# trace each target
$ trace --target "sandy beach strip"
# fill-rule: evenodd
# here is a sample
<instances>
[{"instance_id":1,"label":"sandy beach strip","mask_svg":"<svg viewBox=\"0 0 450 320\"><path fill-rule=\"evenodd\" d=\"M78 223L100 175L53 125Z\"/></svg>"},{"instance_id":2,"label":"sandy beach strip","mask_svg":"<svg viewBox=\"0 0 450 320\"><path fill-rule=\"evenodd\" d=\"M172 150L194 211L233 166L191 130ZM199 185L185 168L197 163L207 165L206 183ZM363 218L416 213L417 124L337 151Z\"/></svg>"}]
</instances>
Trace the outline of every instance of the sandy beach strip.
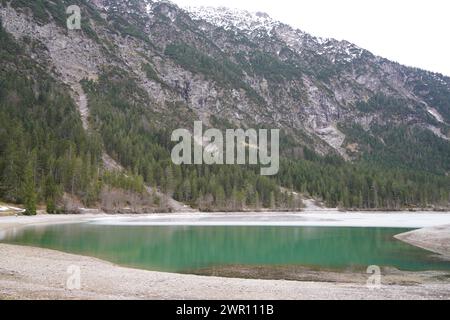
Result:
<instances>
[{"instance_id":1,"label":"sandy beach strip","mask_svg":"<svg viewBox=\"0 0 450 320\"><path fill-rule=\"evenodd\" d=\"M258 280L211 277L154 272L121 267L98 259L37 248L0 244L0 299L205 299L248 299L252 300L271 299L442 299L450 300L450 281L446 280L404 285L383 285L377 289L371 289L364 284L289 281L277 280ZM70 223L117 219L141 219L146 218L132 216L122 217L103 215L57 216L42 215L34 217L0 217L0 232L10 232L29 225L41 225L59 223ZM68 271L71 266L80 269L81 290L69 290L67 285L70 275Z\"/></svg>"}]
</instances>

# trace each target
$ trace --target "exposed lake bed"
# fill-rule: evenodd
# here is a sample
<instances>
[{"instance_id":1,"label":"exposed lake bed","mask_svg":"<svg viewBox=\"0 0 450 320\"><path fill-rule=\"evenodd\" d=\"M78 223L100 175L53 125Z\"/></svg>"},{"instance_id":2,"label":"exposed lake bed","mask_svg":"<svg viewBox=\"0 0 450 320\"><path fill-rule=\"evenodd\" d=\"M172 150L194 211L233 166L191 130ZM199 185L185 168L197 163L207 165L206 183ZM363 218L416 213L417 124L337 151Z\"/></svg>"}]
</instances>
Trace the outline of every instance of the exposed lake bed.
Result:
<instances>
[{"instance_id":1,"label":"exposed lake bed","mask_svg":"<svg viewBox=\"0 0 450 320\"><path fill-rule=\"evenodd\" d=\"M224 298L248 299L270 298L305 299L322 297L334 299L333 294L346 292L341 298L391 298L395 295L399 298L425 299L430 298L450 298L450 283L447 268L436 268L427 265L423 268L415 268L411 271L399 270L395 267L385 266L381 267L383 289L369 291L366 286L367 276L364 264L329 268L305 265L301 265L297 255L286 255L291 261L274 261L270 264L257 264L261 256L256 254L250 264L246 261L242 264L239 256L232 259L225 264L201 265L189 271L189 265L182 268L186 275L181 275L151 271L144 271L120 267L104 262L108 266L102 277L111 277L109 281L118 281L118 270L131 270L121 274L120 278L122 282L129 282L129 275L133 272L153 280L183 277L192 280L191 286L204 286L208 283L216 283L214 289L202 287L209 292L193 291L184 294L182 285L179 289L175 286L172 293L167 296L174 298L178 297L183 293L187 298L198 298L207 297L208 292L213 299L222 297L217 286L229 291L230 295ZM293 242L295 230L303 230L300 235L308 229L314 236L306 236L307 243L313 244L326 233L335 233L342 229L334 224L341 223L347 234L355 228L375 228L383 233L390 229L393 233L388 232L386 236L403 250L406 246L413 254L426 255L430 262L446 266L450 263L446 262L442 257L427 251L406 245L393 238L397 231L401 232L410 229L450 224L450 215L443 213L425 213L419 214L404 213L362 214L329 212L321 215L314 213L308 213L294 214L290 213L274 214L257 213L253 214L186 214L164 215L134 216L114 216L100 215L66 216L10 217L0 219L0 231L3 231L3 237L12 232L18 236L25 231L24 226L29 225L31 230L40 224L42 230L50 230L56 226L62 228L86 225L90 226L90 235L97 228L107 228L99 230L111 230L115 228L134 228L134 231L141 228L152 228L160 231L169 228L179 243L189 240L197 247L202 236L195 236L195 228L219 228L222 238L228 238L230 234L226 230L228 225L238 230L238 241L241 234L247 234L256 228L262 228L254 240L260 243L262 234L269 231L274 232L272 239L280 238L280 233L276 232L279 223L284 223L283 230L290 230L284 237L285 245ZM100 261L94 258L83 257L50 250L0 244L0 250L7 250L6 258L0 258L0 296L9 297L27 297L28 293L35 296L35 290L31 288L20 293L19 287L23 285L27 287L26 282L35 280L32 275L36 273L44 274L62 264L71 262L76 264L78 259L82 261L90 260L93 264ZM79 294L88 294L84 291L90 289L83 286L83 291L77 292L64 290L64 281L59 280L56 285L59 289L54 288L55 280L49 280L51 285L49 289L56 295L61 294L61 298ZM229 244L225 241L225 245L220 249L226 251L229 258L232 247L245 251L255 247L238 247L237 242ZM155 298L151 293L156 294L155 288L149 286L141 298ZM270 283L279 290L275 296L271 289L264 294L262 290ZM256 281L262 285L257 289L253 288L250 293L249 281ZM108 295L118 298L120 290L112 288ZM356 252L358 257L366 250L363 246L358 251L348 247L349 252ZM143 267L112 260L106 257L109 261L141 269ZM276 256L277 248L276 243L274 248L265 248L272 256ZM167 250L166 241L156 243L156 247ZM46 256L54 256L50 259L40 259L38 252L45 253ZM83 273L102 272L101 270L87 270L82 266ZM335 247L330 247L327 256L343 243L337 243ZM22 264L31 259L34 269ZM67 277L65 269L59 269L60 277ZM385 225L390 222L390 227L377 226L376 220ZM315 220L321 229L311 228ZM300 237L296 239L305 245L305 238ZM375 241L374 253L381 245ZM237 294L237 287L243 290L241 296ZM28 257L29 251L36 253L34 257ZM49 274L44 277L56 278L55 274ZM55 248L60 251L73 252L62 248ZM78 237L80 233L74 232L73 239ZM356 227L356 221L360 222L362 226ZM403 218L405 225L399 224ZM366 264L377 259L369 259ZM325 223L333 224L326 228ZM161 234L167 236L167 230ZM222 279L219 285L216 279ZM283 250L279 250L281 258ZM230 289L230 285L238 286ZM213 253L212 258L218 258ZM211 237L215 232L206 236ZM315 287L312 291L307 288ZM218 275L226 278L217 278ZM309 248L317 250L314 246ZM56 261L52 263L54 259L63 261ZM248 278L245 280L235 278ZM293 296L294 291L298 296ZM187 219L191 223L185 223ZM206 277L196 275L208 275ZM39 285L47 285L45 282ZM337 254L342 255L342 251ZM304 295L309 292L309 296ZM213 226L214 222L218 225ZM176 272L181 270L172 270Z\"/></svg>"}]
</instances>

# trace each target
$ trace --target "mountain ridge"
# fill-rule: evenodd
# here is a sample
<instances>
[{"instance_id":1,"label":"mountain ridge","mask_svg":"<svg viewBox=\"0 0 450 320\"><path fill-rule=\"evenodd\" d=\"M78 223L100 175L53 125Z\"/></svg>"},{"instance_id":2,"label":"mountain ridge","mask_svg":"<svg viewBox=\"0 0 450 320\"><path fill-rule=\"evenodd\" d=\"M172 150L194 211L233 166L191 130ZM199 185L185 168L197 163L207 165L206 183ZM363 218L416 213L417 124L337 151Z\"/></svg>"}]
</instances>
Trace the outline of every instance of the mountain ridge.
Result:
<instances>
[{"instance_id":1,"label":"mountain ridge","mask_svg":"<svg viewBox=\"0 0 450 320\"><path fill-rule=\"evenodd\" d=\"M306 161L313 171L323 171L316 176L290 172L295 178L287 178L290 169L283 170L276 183L308 193L334 206L342 202L347 190L354 197L344 206L356 206L361 202L366 207L376 206L373 185L380 188L392 179L374 171L361 192L362 201L357 200L359 191L352 190L355 180L339 188L325 178L322 166L337 166L335 173L362 166L358 174L367 175L364 166L380 167L392 170L416 170L440 179L448 175L450 159L450 78L441 75L403 66L372 54L347 42L334 40L321 40L281 23L269 23L272 28L268 34L266 27L245 32L239 29L228 30L202 19L168 1L133 0L57 1L40 0L33 2L18 0L11 2L3 0L0 11L3 27L36 65L40 65L58 82L65 85L74 102L86 95L87 108L79 108L87 132L100 135L105 153L102 158L112 159L123 167L185 202L200 201L187 190L198 188L194 178L189 178L189 186L182 180L174 186L166 179L168 169L177 180L195 175L191 170L175 168L167 164L170 129L190 128L195 120L202 120L206 126L223 129L236 127L251 128L265 127L283 129L282 150L285 161ZM223 191L216 185L212 186L214 202L221 202L222 192L228 198L252 194L253 204L260 195L267 208L273 200L281 203L283 197L271 182L265 182L271 191L247 192L244 185L228 182ZM70 4L78 4L82 11L82 30L67 31L65 27L65 7ZM377 190L377 197L393 198L387 185L385 191ZM206 190L202 190L202 205L212 202ZM382 206L397 206L397 200L388 200ZM225 181L223 169L219 169L217 180ZM268 16L258 14L261 21L270 21ZM304 166L290 165L303 172ZM238 175L246 175L249 171L242 169ZM197 172L199 180L205 172ZM314 179L328 181L319 184Z\"/></svg>"}]
</instances>

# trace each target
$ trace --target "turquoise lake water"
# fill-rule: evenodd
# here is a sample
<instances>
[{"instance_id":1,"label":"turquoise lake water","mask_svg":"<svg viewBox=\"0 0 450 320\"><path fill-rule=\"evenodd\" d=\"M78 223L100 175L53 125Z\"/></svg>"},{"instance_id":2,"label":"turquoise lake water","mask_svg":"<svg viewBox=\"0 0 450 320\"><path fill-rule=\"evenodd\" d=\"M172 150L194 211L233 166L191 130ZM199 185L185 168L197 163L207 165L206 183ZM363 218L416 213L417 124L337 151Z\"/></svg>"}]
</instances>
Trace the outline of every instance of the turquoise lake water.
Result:
<instances>
[{"instance_id":1,"label":"turquoise lake water","mask_svg":"<svg viewBox=\"0 0 450 320\"><path fill-rule=\"evenodd\" d=\"M194 226L190 227L168 226L112 226L80 223L39 227L32 227L24 229L11 238L6 238L2 242L54 249L66 252L96 257L122 265L156 271L179 272L190 272L205 268L239 265L252 266L301 266L332 269L355 268L366 268L370 265L395 268L406 271L450 270L450 262L441 260L432 253L406 244L393 238L397 234L408 231L410 229L376 228L317 227L206 227Z\"/></svg>"}]
</instances>

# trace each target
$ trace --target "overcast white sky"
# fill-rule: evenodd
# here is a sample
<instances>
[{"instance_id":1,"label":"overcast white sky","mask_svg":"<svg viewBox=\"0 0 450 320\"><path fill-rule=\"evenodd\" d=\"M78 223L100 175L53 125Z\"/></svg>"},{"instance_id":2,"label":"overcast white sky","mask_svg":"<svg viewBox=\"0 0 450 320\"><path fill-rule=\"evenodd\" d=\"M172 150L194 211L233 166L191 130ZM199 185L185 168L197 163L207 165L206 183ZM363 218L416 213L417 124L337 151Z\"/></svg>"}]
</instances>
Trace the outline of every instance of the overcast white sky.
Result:
<instances>
[{"instance_id":1,"label":"overcast white sky","mask_svg":"<svg viewBox=\"0 0 450 320\"><path fill-rule=\"evenodd\" d=\"M446 0L171 0L180 5L205 6L220 6L266 12L276 19L294 26L315 36L335 38L341 40L345 39L371 51L376 54L404 64L442 73L450 77L450 1Z\"/></svg>"}]
</instances>

